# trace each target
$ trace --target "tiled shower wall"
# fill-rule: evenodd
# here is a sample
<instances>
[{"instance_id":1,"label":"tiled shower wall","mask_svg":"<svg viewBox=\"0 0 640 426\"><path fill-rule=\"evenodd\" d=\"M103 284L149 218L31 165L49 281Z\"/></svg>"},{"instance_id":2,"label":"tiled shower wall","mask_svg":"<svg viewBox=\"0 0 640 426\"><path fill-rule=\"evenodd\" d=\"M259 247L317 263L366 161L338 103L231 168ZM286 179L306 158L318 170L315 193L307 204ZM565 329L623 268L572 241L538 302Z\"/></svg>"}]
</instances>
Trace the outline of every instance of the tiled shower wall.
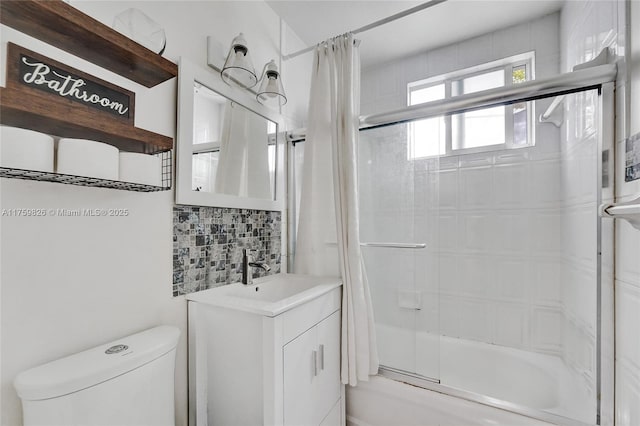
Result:
<instances>
[{"instance_id":1,"label":"tiled shower wall","mask_svg":"<svg viewBox=\"0 0 640 426\"><path fill-rule=\"evenodd\" d=\"M395 126L374 135L362 132L361 154L371 155L360 169L366 173L383 173L376 188L363 177L364 192L372 194L370 201L363 195L361 214L365 235L370 225L377 241L427 243L427 250L408 252L368 248L365 252L373 286L379 283L380 288L372 291L383 307L376 311L376 319L390 326L425 331L560 355L562 351L561 265L558 260L562 206L558 183L560 179L560 131L551 124L536 124L536 147L441 158L433 168L416 161L413 166L406 166L406 134ZM405 107L407 100L407 83L521 53L535 51L536 79L547 78L560 72L560 15L556 13L528 22L386 64L363 70L361 110L367 114ZM420 292L422 308L417 314L401 306L405 295ZM536 101L536 116L544 111L552 99ZM393 149L387 141L395 138L403 142ZM426 287L415 288L416 277ZM397 261L401 267L383 269ZM441 252L430 256L428 247ZM439 190L439 197L428 196Z\"/></svg>"},{"instance_id":2,"label":"tiled shower wall","mask_svg":"<svg viewBox=\"0 0 640 426\"><path fill-rule=\"evenodd\" d=\"M424 250L388 250L367 248L364 252L371 284L377 322L392 327L405 328L560 355L562 351L561 263L559 258L562 250L561 229L562 205L559 184L561 169L558 129L549 124L538 124L536 147L443 157L439 159L406 161L407 129L404 124L362 133L360 180L367 183L361 189L361 226L363 237L369 241L427 243ZM421 306L419 312L408 308L406 298L416 294ZM548 105L547 99L537 103Z\"/></svg>"},{"instance_id":3,"label":"tiled shower wall","mask_svg":"<svg viewBox=\"0 0 640 426\"><path fill-rule=\"evenodd\" d=\"M631 426L640 424L640 335L639 331L640 325L640 230L634 228L626 221L616 220L616 280L615 284L616 310L616 426ZM628 202L640 197L640 180L624 182L623 174L625 138L640 133L640 3L632 0L629 4L630 17L627 22L632 23L630 31L628 63L634 64L629 83L629 91L630 109L628 113L628 134L620 133L617 138L619 177L616 193L617 202Z\"/></svg>"},{"instance_id":4,"label":"tiled shower wall","mask_svg":"<svg viewBox=\"0 0 640 426\"><path fill-rule=\"evenodd\" d=\"M565 124L563 128L563 160L574 167L564 170L562 180L564 207L564 269L562 302L565 321L563 336L565 343L564 360L584 383L593 396L596 392L595 349L596 319L593 315L597 301L593 290L596 285L595 257L598 251L596 237L581 231L596 222L597 205L586 201L594 196L588 194L597 189L597 175L592 165L590 173L586 166L598 162L595 128L607 138L613 130L610 126L600 128L593 113L597 104L595 93L583 93L569 97L565 103ZM568 72L577 64L593 59L608 46L619 64L616 85L616 141L625 139L625 82L624 55L626 39L625 34L625 1L596 1L588 0L577 2L566 2L561 13L561 30L562 72ZM610 373L613 369L613 316L610 308L614 297L612 243L614 228L612 219L602 219L602 265L601 284L603 305L602 366L603 375L601 394L602 399L601 424L610 425L614 423L612 412L613 378ZM625 370L619 361L627 356L619 347L617 353L616 408L617 412L615 424L632 425L638 424L640 412L630 413L640 400L640 369L636 369L635 374ZM610 171L603 179L602 202L613 202L614 175ZM621 300L630 300L624 292L624 286L617 280L615 294L617 299L616 315L624 311ZM630 337L637 342L637 322L634 326L634 336L622 336L619 330L624 328L624 322L617 319L617 344ZM627 257L628 253L621 249L619 235L616 244L616 262ZM610 169L614 162L613 147L604 145ZM616 177L615 187L617 192L625 185ZM616 280L620 279L620 266L616 264ZM617 220L616 231L627 225ZM616 168L622 170L620 162ZM606 124L611 117L605 117Z\"/></svg>"},{"instance_id":5,"label":"tiled shower wall","mask_svg":"<svg viewBox=\"0 0 640 426\"><path fill-rule=\"evenodd\" d=\"M255 261L267 263L272 270L266 272L259 268L253 268L253 277L279 273L281 265L281 212L225 208L182 206L175 206L173 212L173 295L177 296L235 282L242 281L242 249L252 249Z\"/></svg>"}]
</instances>

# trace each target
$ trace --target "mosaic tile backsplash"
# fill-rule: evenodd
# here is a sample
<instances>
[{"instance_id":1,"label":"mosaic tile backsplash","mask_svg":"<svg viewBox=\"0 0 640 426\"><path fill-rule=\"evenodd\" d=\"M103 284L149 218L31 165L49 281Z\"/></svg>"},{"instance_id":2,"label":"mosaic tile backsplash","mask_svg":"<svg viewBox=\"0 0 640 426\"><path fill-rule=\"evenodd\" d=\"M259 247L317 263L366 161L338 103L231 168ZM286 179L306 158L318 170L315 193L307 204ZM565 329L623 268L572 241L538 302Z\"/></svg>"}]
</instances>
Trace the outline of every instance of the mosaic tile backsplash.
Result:
<instances>
[{"instance_id":1,"label":"mosaic tile backsplash","mask_svg":"<svg viewBox=\"0 0 640 426\"><path fill-rule=\"evenodd\" d=\"M173 297L231 283L241 281L242 277L242 249L252 249L255 261L267 263L272 271L266 272L259 268L253 268L254 278L265 275L279 273L281 264L281 212L276 212L241 209L185 206L175 206L173 213Z\"/></svg>"}]
</instances>

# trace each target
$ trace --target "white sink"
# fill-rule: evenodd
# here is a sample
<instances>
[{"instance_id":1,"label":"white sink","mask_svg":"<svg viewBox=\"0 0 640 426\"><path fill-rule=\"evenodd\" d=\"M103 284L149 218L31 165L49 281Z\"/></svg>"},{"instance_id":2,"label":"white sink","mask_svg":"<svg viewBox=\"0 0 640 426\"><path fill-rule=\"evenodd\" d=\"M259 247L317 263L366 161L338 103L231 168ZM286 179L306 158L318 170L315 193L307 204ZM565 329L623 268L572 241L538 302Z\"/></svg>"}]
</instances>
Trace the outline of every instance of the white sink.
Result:
<instances>
[{"instance_id":1,"label":"white sink","mask_svg":"<svg viewBox=\"0 0 640 426\"><path fill-rule=\"evenodd\" d=\"M215 306L250 312L270 317L278 315L299 305L322 295L341 285L341 280L336 277L319 277L295 274L279 274L255 279L253 284L249 285L238 283L222 286L199 292L188 294L186 299Z\"/></svg>"}]
</instances>

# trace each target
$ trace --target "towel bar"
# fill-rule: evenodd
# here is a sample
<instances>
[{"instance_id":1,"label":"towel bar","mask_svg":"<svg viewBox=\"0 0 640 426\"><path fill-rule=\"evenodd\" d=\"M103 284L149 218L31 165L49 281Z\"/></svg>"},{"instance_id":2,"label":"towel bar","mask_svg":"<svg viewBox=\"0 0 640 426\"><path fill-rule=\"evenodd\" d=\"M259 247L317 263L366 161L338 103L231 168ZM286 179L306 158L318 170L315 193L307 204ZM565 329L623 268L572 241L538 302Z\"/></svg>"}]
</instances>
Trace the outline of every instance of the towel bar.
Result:
<instances>
[{"instance_id":1,"label":"towel bar","mask_svg":"<svg viewBox=\"0 0 640 426\"><path fill-rule=\"evenodd\" d=\"M599 209L599 213L601 217L607 217L617 219L625 219L636 229L640 230L640 197L639 197L629 202L606 204L601 205Z\"/></svg>"}]
</instances>

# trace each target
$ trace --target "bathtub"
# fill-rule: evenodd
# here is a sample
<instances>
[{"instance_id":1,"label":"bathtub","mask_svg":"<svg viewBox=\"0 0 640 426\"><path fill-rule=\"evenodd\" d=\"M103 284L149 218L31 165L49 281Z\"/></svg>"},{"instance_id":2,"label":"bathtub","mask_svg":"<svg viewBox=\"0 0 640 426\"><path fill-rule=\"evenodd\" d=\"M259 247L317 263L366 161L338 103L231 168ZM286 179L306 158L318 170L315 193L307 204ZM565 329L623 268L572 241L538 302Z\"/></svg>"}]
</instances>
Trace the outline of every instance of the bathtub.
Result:
<instances>
[{"instance_id":1,"label":"bathtub","mask_svg":"<svg viewBox=\"0 0 640 426\"><path fill-rule=\"evenodd\" d=\"M377 325L381 362L395 361L392 365L440 379L440 383L421 380L390 370L383 371L384 377L377 376L366 382L359 383L357 387L347 387L347 425L355 426L500 425L552 425L528 416L557 420L561 418L572 418L592 425L595 420L595 404L587 404L591 399L579 378L573 377L559 357L478 342L419 332L414 341L416 352L424 356L413 360L412 368L407 368L408 364L397 344L408 342L406 332L413 338L413 333L399 328ZM403 382L418 384L422 387L412 386ZM431 348L427 352L419 348Z\"/></svg>"},{"instance_id":2,"label":"bathtub","mask_svg":"<svg viewBox=\"0 0 640 426\"><path fill-rule=\"evenodd\" d=\"M355 387L348 386L346 396L347 426L494 426L498 425L519 426L548 426L552 424L484 405L436 392L412 386L380 376L370 378L370 382L361 382Z\"/></svg>"}]
</instances>

